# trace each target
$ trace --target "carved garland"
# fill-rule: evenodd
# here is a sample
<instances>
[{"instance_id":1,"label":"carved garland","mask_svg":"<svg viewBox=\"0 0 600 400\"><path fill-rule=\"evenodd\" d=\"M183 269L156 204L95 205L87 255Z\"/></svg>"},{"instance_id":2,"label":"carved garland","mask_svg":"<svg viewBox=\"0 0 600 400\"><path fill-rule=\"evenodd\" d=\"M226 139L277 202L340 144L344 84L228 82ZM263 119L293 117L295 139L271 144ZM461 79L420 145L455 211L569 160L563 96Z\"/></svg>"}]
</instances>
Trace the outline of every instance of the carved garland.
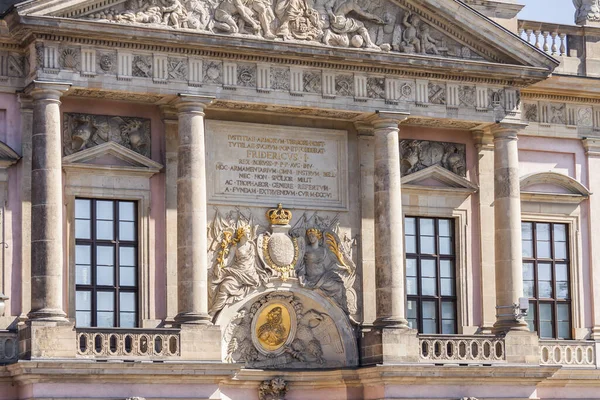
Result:
<instances>
[{"instance_id":1,"label":"carved garland","mask_svg":"<svg viewBox=\"0 0 600 400\"><path fill-rule=\"evenodd\" d=\"M271 258L268 246L270 238L269 236L265 235L263 242L263 252L265 260L269 267L278 272L282 274L282 280L285 281L289 278L290 272L294 270L298 260L299 250L297 238L291 238L293 243L294 249L294 257L291 263L287 265L283 266L279 266L275 264Z\"/></svg>"},{"instance_id":2,"label":"carved garland","mask_svg":"<svg viewBox=\"0 0 600 400\"><path fill-rule=\"evenodd\" d=\"M220 244L220 249L217 255L217 264L219 268L225 268L225 261L227 260L230 250L231 246L236 245L240 240L245 233L245 229L242 227L237 229L235 233L235 237L233 236L233 232L227 231L223 231L223 238Z\"/></svg>"},{"instance_id":3,"label":"carved garland","mask_svg":"<svg viewBox=\"0 0 600 400\"><path fill-rule=\"evenodd\" d=\"M333 253L336 257L339 262L344 268L348 273L352 274L352 270L346 263L343 258L343 253L334 237L331 233L325 233L325 241L327 246Z\"/></svg>"}]
</instances>

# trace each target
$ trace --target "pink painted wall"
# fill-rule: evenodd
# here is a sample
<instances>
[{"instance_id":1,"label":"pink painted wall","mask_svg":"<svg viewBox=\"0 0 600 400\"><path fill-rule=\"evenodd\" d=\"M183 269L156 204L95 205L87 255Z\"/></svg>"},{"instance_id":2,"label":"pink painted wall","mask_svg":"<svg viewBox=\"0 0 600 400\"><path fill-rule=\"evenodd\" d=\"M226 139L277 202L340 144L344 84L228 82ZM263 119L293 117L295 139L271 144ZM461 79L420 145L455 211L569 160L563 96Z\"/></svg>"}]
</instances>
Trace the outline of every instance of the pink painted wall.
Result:
<instances>
[{"instance_id":1,"label":"pink painted wall","mask_svg":"<svg viewBox=\"0 0 600 400\"><path fill-rule=\"evenodd\" d=\"M439 141L464 144L466 149L467 179L476 184L476 170L477 166L476 153L473 140L472 135L469 131L449 129L441 129L406 126L401 126L399 137L401 139L409 139ZM474 288L472 298L467 299L469 305L473 307L473 321L469 321L469 326L479 326L482 322L482 301L481 286L480 240L478 204L478 194L474 194L471 198L470 206L468 212L467 220L473 223L469 223L471 231L472 239L470 256L472 261L472 279ZM463 320L463 326L467 324Z\"/></svg>"},{"instance_id":2,"label":"pink painted wall","mask_svg":"<svg viewBox=\"0 0 600 400\"><path fill-rule=\"evenodd\" d=\"M165 161L165 145L164 126L161 120L159 111L156 106L119 102L105 101L94 99L78 99L66 97L62 101L61 112L75 112L106 115L147 118L151 119L151 132L152 146L151 155L152 159L164 165ZM161 319L166 318L166 272L165 268L166 250L164 246L166 242L165 229L165 173L161 172L152 177L150 183L151 187L150 222L150 239L153 246L152 237L154 237L154 251L155 256L153 261L155 274L155 284L153 289L155 296L155 314L150 318Z\"/></svg>"},{"instance_id":3,"label":"pink painted wall","mask_svg":"<svg viewBox=\"0 0 600 400\"><path fill-rule=\"evenodd\" d=\"M575 179L587 187L589 186L587 164L585 152L581 140L576 140L521 136L518 143L519 151L520 172L522 176L533 173L552 171L567 175ZM584 310L584 327L592 327L592 322L590 265L589 202L586 200L580 204L581 220L582 264L583 276L582 274L584 304L582 306Z\"/></svg>"}]
</instances>

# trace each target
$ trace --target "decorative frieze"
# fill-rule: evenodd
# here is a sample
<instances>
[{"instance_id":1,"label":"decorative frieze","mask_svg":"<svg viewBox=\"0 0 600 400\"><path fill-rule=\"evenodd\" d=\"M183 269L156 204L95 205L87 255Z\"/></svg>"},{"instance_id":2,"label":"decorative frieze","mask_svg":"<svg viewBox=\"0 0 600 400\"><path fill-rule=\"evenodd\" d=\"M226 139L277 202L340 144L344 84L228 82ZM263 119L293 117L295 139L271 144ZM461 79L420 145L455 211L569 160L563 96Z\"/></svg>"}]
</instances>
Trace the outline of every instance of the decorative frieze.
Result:
<instances>
[{"instance_id":1,"label":"decorative frieze","mask_svg":"<svg viewBox=\"0 0 600 400\"><path fill-rule=\"evenodd\" d=\"M400 141L401 165L401 172L402 176L408 175L434 165L438 165L462 177L466 177L466 147L464 144L444 142L417 140L408 139Z\"/></svg>"},{"instance_id":2,"label":"decorative frieze","mask_svg":"<svg viewBox=\"0 0 600 400\"><path fill-rule=\"evenodd\" d=\"M123 146L149 158L151 154L151 137L150 120L141 118L99 115L70 113L63 113L63 155L67 156L85 149L90 148L111 141L115 142Z\"/></svg>"}]
</instances>

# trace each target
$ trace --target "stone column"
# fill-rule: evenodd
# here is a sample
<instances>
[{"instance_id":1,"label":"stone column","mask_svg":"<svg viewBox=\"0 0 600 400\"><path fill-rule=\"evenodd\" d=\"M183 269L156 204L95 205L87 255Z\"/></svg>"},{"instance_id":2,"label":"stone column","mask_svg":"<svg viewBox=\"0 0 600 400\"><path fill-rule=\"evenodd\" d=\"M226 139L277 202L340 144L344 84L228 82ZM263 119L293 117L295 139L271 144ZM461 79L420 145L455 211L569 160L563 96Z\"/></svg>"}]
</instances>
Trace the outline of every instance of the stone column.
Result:
<instances>
[{"instance_id":1,"label":"stone column","mask_svg":"<svg viewBox=\"0 0 600 400\"><path fill-rule=\"evenodd\" d=\"M60 99L64 91L71 85L59 83L34 82L29 93L33 99L32 165L31 178L31 219L32 223L31 240L31 311L28 316L30 320L63 322L67 319L63 307L63 238L62 153Z\"/></svg>"},{"instance_id":2,"label":"stone column","mask_svg":"<svg viewBox=\"0 0 600 400\"><path fill-rule=\"evenodd\" d=\"M207 250L207 208L205 156L206 156L204 128L204 109L214 101L212 97L189 95L180 95L174 105L177 109L179 142L178 149L177 200L177 263L178 313L174 320L179 324L210 324L211 319L208 313L208 297L207 274L208 267Z\"/></svg>"},{"instance_id":3,"label":"stone column","mask_svg":"<svg viewBox=\"0 0 600 400\"><path fill-rule=\"evenodd\" d=\"M490 333L496 317L495 256L494 245L495 234L494 223L494 155L493 136L488 132L478 130L473 132L473 136L477 152L477 178L479 189L477 194L479 210L479 243L481 279L480 291L482 301L481 308L481 328L484 333Z\"/></svg>"},{"instance_id":4,"label":"stone column","mask_svg":"<svg viewBox=\"0 0 600 400\"><path fill-rule=\"evenodd\" d=\"M403 222L399 141L399 123L408 117L407 113L385 112L378 112L372 122L374 130L374 165L375 169L374 188L375 232L376 302L376 326L389 327L408 328L405 306L406 301L405 288L403 229Z\"/></svg>"},{"instance_id":5,"label":"stone column","mask_svg":"<svg viewBox=\"0 0 600 400\"><path fill-rule=\"evenodd\" d=\"M524 126L520 124L509 124L499 123L492 130L494 138L494 210L495 232L495 261L496 283L496 321L493 328L493 333L505 333L511 331L528 331L528 326L524 320L515 318L513 305L518 304L519 298L523 296L523 285L521 227L521 209L517 134Z\"/></svg>"},{"instance_id":6,"label":"stone column","mask_svg":"<svg viewBox=\"0 0 600 400\"><path fill-rule=\"evenodd\" d=\"M597 228L600 224L600 176L594 172L600 170L600 138L588 138L583 140L583 144L586 151L587 158L588 182L588 188L592 194L589 199L589 209L590 261L590 280L589 287L591 288L592 324L592 338L595 340L600 340L600 233Z\"/></svg>"}]
</instances>

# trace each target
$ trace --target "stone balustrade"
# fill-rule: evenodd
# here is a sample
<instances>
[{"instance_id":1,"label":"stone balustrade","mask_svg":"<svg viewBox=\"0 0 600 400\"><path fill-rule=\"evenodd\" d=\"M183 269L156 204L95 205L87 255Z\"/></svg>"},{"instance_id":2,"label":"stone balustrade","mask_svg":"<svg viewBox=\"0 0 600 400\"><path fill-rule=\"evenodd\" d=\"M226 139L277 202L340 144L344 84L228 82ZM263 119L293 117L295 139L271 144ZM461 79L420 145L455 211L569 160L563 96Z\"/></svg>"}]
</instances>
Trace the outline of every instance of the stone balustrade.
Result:
<instances>
[{"instance_id":1,"label":"stone balustrade","mask_svg":"<svg viewBox=\"0 0 600 400\"><path fill-rule=\"evenodd\" d=\"M540 340L540 363L543 365L559 365L571 367L596 367L596 359L595 342L544 340Z\"/></svg>"},{"instance_id":2,"label":"stone balustrade","mask_svg":"<svg viewBox=\"0 0 600 400\"><path fill-rule=\"evenodd\" d=\"M489 336L477 335L473 336L457 335L419 335L420 355L421 362L425 362L438 364L442 363L463 364L488 364L505 362L505 347L503 339L493 336Z\"/></svg>"},{"instance_id":3,"label":"stone balustrade","mask_svg":"<svg viewBox=\"0 0 600 400\"><path fill-rule=\"evenodd\" d=\"M178 329L132 329L110 328L105 329L97 328L77 328L77 350L79 358L110 359L155 359L178 358L180 354L180 335Z\"/></svg>"},{"instance_id":4,"label":"stone balustrade","mask_svg":"<svg viewBox=\"0 0 600 400\"><path fill-rule=\"evenodd\" d=\"M11 363L16 361L18 357L18 338L16 332L6 331L0 331L0 364L4 364Z\"/></svg>"},{"instance_id":5,"label":"stone balustrade","mask_svg":"<svg viewBox=\"0 0 600 400\"><path fill-rule=\"evenodd\" d=\"M518 33L520 37L537 48L545 52L550 55L557 57L561 56L568 57L576 56L576 53L569 52L569 36L582 36L583 32L581 27L524 20L519 20L519 28Z\"/></svg>"}]
</instances>

